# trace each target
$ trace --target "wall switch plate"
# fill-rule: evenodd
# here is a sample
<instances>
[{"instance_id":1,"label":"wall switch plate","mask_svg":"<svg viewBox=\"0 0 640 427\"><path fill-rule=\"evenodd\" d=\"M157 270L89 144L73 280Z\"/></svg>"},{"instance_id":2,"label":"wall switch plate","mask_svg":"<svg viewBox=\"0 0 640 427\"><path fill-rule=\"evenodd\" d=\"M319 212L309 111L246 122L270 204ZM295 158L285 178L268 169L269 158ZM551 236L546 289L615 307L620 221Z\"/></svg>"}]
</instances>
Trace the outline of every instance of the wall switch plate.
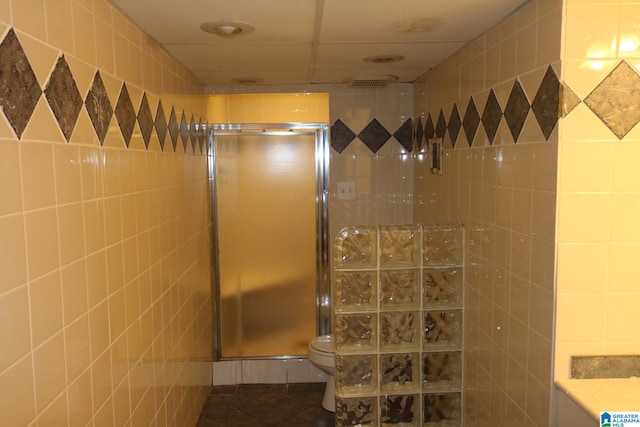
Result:
<instances>
[{"instance_id":1,"label":"wall switch plate","mask_svg":"<svg viewBox=\"0 0 640 427\"><path fill-rule=\"evenodd\" d=\"M354 181L347 181L343 182L337 182L337 200L355 200L356 196L356 185Z\"/></svg>"}]
</instances>

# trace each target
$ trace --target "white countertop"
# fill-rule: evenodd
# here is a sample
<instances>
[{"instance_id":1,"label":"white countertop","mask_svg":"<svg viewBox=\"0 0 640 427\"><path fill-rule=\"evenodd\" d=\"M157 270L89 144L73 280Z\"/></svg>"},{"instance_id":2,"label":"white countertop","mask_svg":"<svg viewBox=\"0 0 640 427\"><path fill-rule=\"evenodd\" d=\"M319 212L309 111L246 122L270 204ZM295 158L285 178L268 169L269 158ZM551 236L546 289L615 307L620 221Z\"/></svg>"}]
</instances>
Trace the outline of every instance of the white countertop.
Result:
<instances>
[{"instance_id":1,"label":"white countertop","mask_svg":"<svg viewBox=\"0 0 640 427\"><path fill-rule=\"evenodd\" d=\"M556 380L555 384L561 390L595 420L599 422L600 412L604 411L613 412L640 412L640 378L618 378L614 379L576 379Z\"/></svg>"}]
</instances>

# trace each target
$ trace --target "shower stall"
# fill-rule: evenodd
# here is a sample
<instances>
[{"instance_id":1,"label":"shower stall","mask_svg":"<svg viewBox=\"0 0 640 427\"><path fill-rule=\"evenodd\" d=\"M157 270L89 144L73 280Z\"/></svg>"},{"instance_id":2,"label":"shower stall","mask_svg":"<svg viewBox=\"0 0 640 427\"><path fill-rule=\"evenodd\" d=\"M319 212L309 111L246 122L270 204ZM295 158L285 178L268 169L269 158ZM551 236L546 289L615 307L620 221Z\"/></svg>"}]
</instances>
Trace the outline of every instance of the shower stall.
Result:
<instances>
[{"instance_id":1,"label":"shower stall","mask_svg":"<svg viewBox=\"0 0 640 427\"><path fill-rule=\"evenodd\" d=\"M318 334L330 333L330 282L328 274L328 132L326 124L298 124L214 124L210 154L212 185L215 277L214 281L215 351L218 360L257 358L275 358L298 357L306 355L308 343Z\"/></svg>"}]
</instances>

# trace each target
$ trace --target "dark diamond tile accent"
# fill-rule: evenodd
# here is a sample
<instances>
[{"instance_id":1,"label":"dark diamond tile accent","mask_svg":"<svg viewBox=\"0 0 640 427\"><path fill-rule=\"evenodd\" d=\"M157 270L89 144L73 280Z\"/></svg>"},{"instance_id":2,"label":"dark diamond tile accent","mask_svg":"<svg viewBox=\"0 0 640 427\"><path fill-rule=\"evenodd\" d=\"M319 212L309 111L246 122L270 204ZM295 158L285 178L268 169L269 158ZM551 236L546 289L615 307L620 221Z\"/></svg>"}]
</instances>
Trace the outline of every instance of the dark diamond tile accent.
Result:
<instances>
[{"instance_id":1,"label":"dark diamond tile accent","mask_svg":"<svg viewBox=\"0 0 640 427\"><path fill-rule=\"evenodd\" d=\"M183 145L184 152L186 153L187 150L187 146L189 138L189 126L186 117L185 113L183 110L180 125L180 134Z\"/></svg>"},{"instance_id":2,"label":"dark diamond tile accent","mask_svg":"<svg viewBox=\"0 0 640 427\"><path fill-rule=\"evenodd\" d=\"M531 105L531 108L546 140L548 139L557 123L559 118L560 102L560 83L558 78L552 67L549 66Z\"/></svg>"},{"instance_id":3,"label":"dark diamond tile accent","mask_svg":"<svg viewBox=\"0 0 640 427\"><path fill-rule=\"evenodd\" d=\"M45 96L62 131L67 142L69 142L77 121L78 117L83 105L82 98L65 57L61 55L58 60L51 75L44 91Z\"/></svg>"},{"instance_id":4,"label":"dark diamond tile accent","mask_svg":"<svg viewBox=\"0 0 640 427\"><path fill-rule=\"evenodd\" d=\"M0 44L0 106L19 139L25 129L42 93L40 86L26 55L13 29L10 29L4 39Z\"/></svg>"},{"instance_id":5,"label":"dark diamond tile accent","mask_svg":"<svg viewBox=\"0 0 640 427\"><path fill-rule=\"evenodd\" d=\"M113 115L113 110L111 105L103 82L99 71L97 71L90 89L85 100L85 106L97 136L101 145L104 143L104 139L107 133L111 119Z\"/></svg>"},{"instance_id":6,"label":"dark diamond tile accent","mask_svg":"<svg viewBox=\"0 0 640 427\"><path fill-rule=\"evenodd\" d=\"M485 107L481 120L485 129L487 135L491 144L493 144L503 114L493 89L491 89Z\"/></svg>"},{"instance_id":7,"label":"dark diamond tile accent","mask_svg":"<svg viewBox=\"0 0 640 427\"><path fill-rule=\"evenodd\" d=\"M411 152L413 148L413 122L411 118L407 119L403 125L393 134L394 138L409 152Z\"/></svg>"},{"instance_id":8,"label":"dark diamond tile accent","mask_svg":"<svg viewBox=\"0 0 640 427\"><path fill-rule=\"evenodd\" d=\"M152 132L154 125L153 119L146 93L143 93L143 95L137 118L138 122L145 146L148 149Z\"/></svg>"},{"instance_id":9,"label":"dark diamond tile accent","mask_svg":"<svg viewBox=\"0 0 640 427\"><path fill-rule=\"evenodd\" d=\"M197 129L195 123L195 118L192 114L189 126L189 135L192 147L193 154L194 153L196 153L197 135Z\"/></svg>"},{"instance_id":10,"label":"dark diamond tile accent","mask_svg":"<svg viewBox=\"0 0 640 427\"><path fill-rule=\"evenodd\" d=\"M463 122L463 127L469 146L471 146L475 137L477 131L480 123L480 118L474 99L470 97L470 99L465 112Z\"/></svg>"},{"instance_id":11,"label":"dark diamond tile accent","mask_svg":"<svg viewBox=\"0 0 640 427\"><path fill-rule=\"evenodd\" d=\"M424 128L422 124L422 119L423 118L419 117L416 126L415 135L415 139L417 146L418 150L421 150L424 142Z\"/></svg>"},{"instance_id":12,"label":"dark diamond tile accent","mask_svg":"<svg viewBox=\"0 0 640 427\"><path fill-rule=\"evenodd\" d=\"M164 149L165 140L168 128L168 127L161 100L159 101L154 123L157 135L159 139L159 142L162 152Z\"/></svg>"},{"instance_id":13,"label":"dark diamond tile accent","mask_svg":"<svg viewBox=\"0 0 640 427\"><path fill-rule=\"evenodd\" d=\"M455 103L449 119L448 128L451 139L452 145L455 148L458 136L461 126L461 121L457 106Z\"/></svg>"},{"instance_id":14,"label":"dark diamond tile accent","mask_svg":"<svg viewBox=\"0 0 640 427\"><path fill-rule=\"evenodd\" d=\"M623 60L585 99L585 103L620 140L640 121L640 75L629 65Z\"/></svg>"},{"instance_id":15,"label":"dark diamond tile accent","mask_svg":"<svg viewBox=\"0 0 640 427\"><path fill-rule=\"evenodd\" d=\"M174 152L176 151L177 143L180 131L180 126L177 120L174 107L172 107L169 120L168 127L170 137Z\"/></svg>"},{"instance_id":16,"label":"dark diamond tile accent","mask_svg":"<svg viewBox=\"0 0 640 427\"><path fill-rule=\"evenodd\" d=\"M427 141L432 138L433 138L435 130L431 114L428 114L427 119L427 121L425 125L425 141Z\"/></svg>"},{"instance_id":17,"label":"dark diamond tile accent","mask_svg":"<svg viewBox=\"0 0 640 427\"><path fill-rule=\"evenodd\" d=\"M527 117L530 109L530 105L523 89L519 81L516 79L505 108L504 117L516 144Z\"/></svg>"},{"instance_id":18,"label":"dark diamond tile accent","mask_svg":"<svg viewBox=\"0 0 640 427\"><path fill-rule=\"evenodd\" d=\"M331 127L330 134L331 132L331 145L338 153L342 153L347 146L357 137L339 118Z\"/></svg>"},{"instance_id":19,"label":"dark diamond tile accent","mask_svg":"<svg viewBox=\"0 0 640 427\"><path fill-rule=\"evenodd\" d=\"M444 116L442 109L441 109L439 113L439 115L435 131L435 134L437 138L444 138L447 128L446 122Z\"/></svg>"},{"instance_id":20,"label":"dark diamond tile accent","mask_svg":"<svg viewBox=\"0 0 640 427\"><path fill-rule=\"evenodd\" d=\"M392 135L376 120L378 119L373 119L360 133L358 136L372 152L376 153L389 139Z\"/></svg>"},{"instance_id":21,"label":"dark diamond tile accent","mask_svg":"<svg viewBox=\"0 0 640 427\"><path fill-rule=\"evenodd\" d=\"M599 355L595 356L571 356L571 378L576 379L596 379L619 378L627 378L638 377L640 374L640 355Z\"/></svg>"},{"instance_id":22,"label":"dark diamond tile accent","mask_svg":"<svg viewBox=\"0 0 640 427\"><path fill-rule=\"evenodd\" d=\"M581 101L577 94L564 82L561 82L560 89L560 98L561 102L560 109L560 116L565 117L569 115L580 103Z\"/></svg>"},{"instance_id":23,"label":"dark diamond tile accent","mask_svg":"<svg viewBox=\"0 0 640 427\"><path fill-rule=\"evenodd\" d=\"M117 120L126 146L129 147L136 120L136 114L125 83L123 83L121 90L115 109L115 115Z\"/></svg>"}]
</instances>

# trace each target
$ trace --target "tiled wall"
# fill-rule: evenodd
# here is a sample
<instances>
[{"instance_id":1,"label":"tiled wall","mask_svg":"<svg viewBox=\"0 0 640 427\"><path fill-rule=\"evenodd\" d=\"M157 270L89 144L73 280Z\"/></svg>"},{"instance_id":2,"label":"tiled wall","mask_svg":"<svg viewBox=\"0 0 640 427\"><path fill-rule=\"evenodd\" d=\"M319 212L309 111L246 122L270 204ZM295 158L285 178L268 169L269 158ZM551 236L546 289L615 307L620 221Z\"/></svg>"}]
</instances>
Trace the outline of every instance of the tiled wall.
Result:
<instances>
[{"instance_id":1,"label":"tiled wall","mask_svg":"<svg viewBox=\"0 0 640 427\"><path fill-rule=\"evenodd\" d=\"M390 426L460 426L462 421L462 405L463 283L464 229L460 224L440 225L408 225L350 226L343 228L336 238L334 267L335 285L334 296L336 359L336 426L343 427L355 425Z\"/></svg>"},{"instance_id":2,"label":"tiled wall","mask_svg":"<svg viewBox=\"0 0 640 427\"><path fill-rule=\"evenodd\" d=\"M567 0L566 6L563 70L563 79L575 94L579 102L571 114L563 120L561 128L562 147L559 154L558 181L558 250L555 378L569 379L569 356L574 355L611 354L640 354L640 336L634 326L640 322L640 278L635 267L640 251L640 174L637 164L640 154L640 137L637 93L640 86L640 52L637 39L637 28L640 5L633 1L603 2Z\"/></svg>"},{"instance_id":3,"label":"tiled wall","mask_svg":"<svg viewBox=\"0 0 640 427\"><path fill-rule=\"evenodd\" d=\"M0 423L4 426L49 425L194 425L211 379L211 349L210 256L210 216L205 135L201 126L207 104L199 83L105 1L57 0L7 0L0 2L0 101L4 113L0 115L0 237L0 343Z\"/></svg>"},{"instance_id":4,"label":"tiled wall","mask_svg":"<svg viewBox=\"0 0 640 427\"><path fill-rule=\"evenodd\" d=\"M255 86L205 87L208 92L217 94L232 93L258 93L263 92L280 93L295 92L299 93L312 92L329 94L329 121L332 126L332 145L330 163L330 236L335 236L343 226L355 224L403 224L412 222L413 184L413 164L407 149L402 144L409 146L407 138L410 134L408 126L412 125L413 95L411 84L391 84L385 88L374 89L352 88L340 85L279 86L264 88ZM356 196L354 200L337 200L337 182L356 182Z\"/></svg>"},{"instance_id":5,"label":"tiled wall","mask_svg":"<svg viewBox=\"0 0 640 427\"><path fill-rule=\"evenodd\" d=\"M467 426L494 425L515 425L548 426L551 399L552 365L556 167L558 144L558 102L561 93L559 61L562 2L557 0L533 0L430 72L415 85L415 121L423 126L422 154L415 155L414 220L420 222L463 222L466 230L465 288L464 415ZM444 138L443 175L431 174L429 149L424 146L431 133Z\"/></svg>"}]
</instances>

